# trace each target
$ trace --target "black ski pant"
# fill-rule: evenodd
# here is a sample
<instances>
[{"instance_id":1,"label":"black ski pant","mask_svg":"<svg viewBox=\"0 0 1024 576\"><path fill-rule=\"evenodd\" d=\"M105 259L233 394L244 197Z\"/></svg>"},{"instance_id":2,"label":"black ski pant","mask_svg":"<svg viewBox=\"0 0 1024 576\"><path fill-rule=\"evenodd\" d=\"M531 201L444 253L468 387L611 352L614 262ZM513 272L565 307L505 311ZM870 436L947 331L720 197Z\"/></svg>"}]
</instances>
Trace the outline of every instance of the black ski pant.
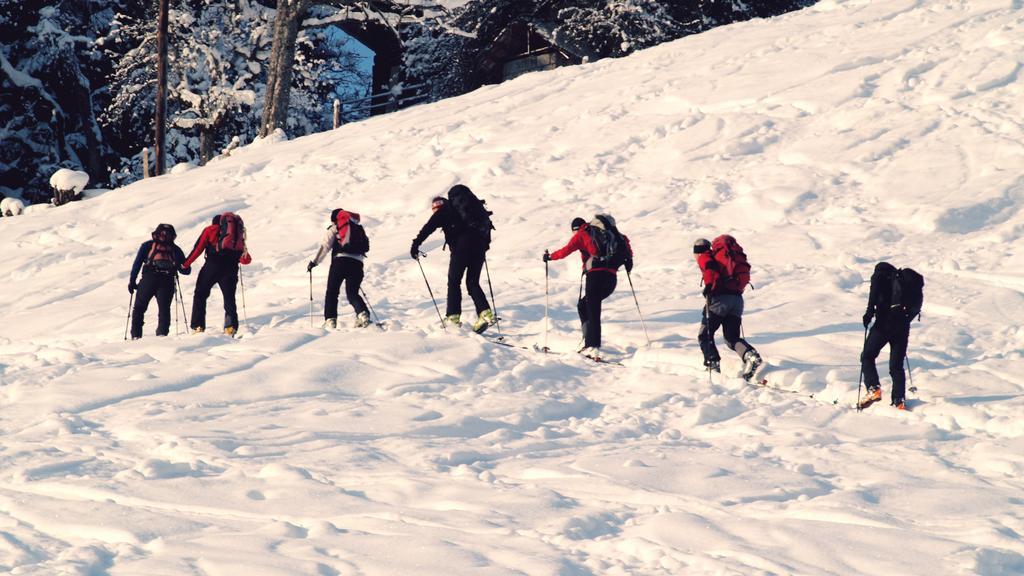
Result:
<instances>
[{"instance_id":1,"label":"black ski pant","mask_svg":"<svg viewBox=\"0 0 1024 576\"><path fill-rule=\"evenodd\" d=\"M595 271L586 274L584 296L578 301L578 311L582 327L585 347L600 347L602 342L601 317L601 309L602 301L613 293L617 284L617 277L615 273L604 271Z\"/></svg>"},{"instance_id":2,"label":"black ski pant","mask_svg":"<svg viewBox=\"0 0 1024 576\"><path fill-rule=\"evenodd\" d=\"M132 312L131 333L132 338L141 338L144 324L144 317L151 299L155 296L157 300L158 310L157 336L167 336L169 332L170 320L170 310L175 292L175 274L151 272L144 271L136 290L136 294Z\"/></svg>"},{"instance_id":3,"label":"black ski pant","mask_svg":"<svg viewBox=\"0 0 1024 576\"><path fill-rule=\"evenodd\" d=\"M333 257L328 276L324 308L324 319L336 319L341 285L344 281L347 300L357 314L367 311L367 307L359 292L364 275L364 263L356 259L345 257Z\"/></svg>"},{"instance_id":4,"label":"black ski pant","mask_svg":"<svg viewBox=\"0 0 1024 576\"><path fill-rule=\"evenodd\" d=\"M903 367L907 351L910 327L909 321L882 319L877 321L871 328L865 341L861 359L861 364L865 385L869 390L880 385L879 376L875 365L875 361L879 355L883 347L888 344L890 348L889 363L889 372L892 382L891 400L895 402L905 400L905 373Z\"/></svg>"},{"instance_id":5,"label":"black ski pant","mask_svg":"<svg viewBox=\"0 0 1024 576\"><path fill-rule=\"evenodd\" d=\"M474 303L477 314L490 308L484 292L480 284L480 278L486 256L486 252L467 252L452 250L448 272L446 315L461 314L462 308L462 294L460 285L464 275L466 288Z\"/></svg>"},{"instance_id":6,"label":"black ski pant","mask_svg":"<svg viewBox=\"0 0 1024 576\"><path fill-rule=\"evenodd\" d=\"M702 316L701 326L698 339L704 358L705 367L712 362L720 362L721 358L714 340L718 328L722 327L724 337L729 348L743 358L748 350L755 350L741 335L743 304L742 296L731 294L712 295L706 301Z\"/></svg>"},{"instance_id":7,"label":"black ski pant","mask_svg":"<svg viewBox=\"0 0 1024 576\"><path fill-rule=\"evenodd\" d=\"M230 327L237 331L238 327L238 319L235 295L238 281L238 262L225 262L208 259L199 272L196 284L191 321L191 328L196 329L206 329L206 303L214 285L219 285L222 294L225 313L224 328Z\"/></svg>"}]
</instances>

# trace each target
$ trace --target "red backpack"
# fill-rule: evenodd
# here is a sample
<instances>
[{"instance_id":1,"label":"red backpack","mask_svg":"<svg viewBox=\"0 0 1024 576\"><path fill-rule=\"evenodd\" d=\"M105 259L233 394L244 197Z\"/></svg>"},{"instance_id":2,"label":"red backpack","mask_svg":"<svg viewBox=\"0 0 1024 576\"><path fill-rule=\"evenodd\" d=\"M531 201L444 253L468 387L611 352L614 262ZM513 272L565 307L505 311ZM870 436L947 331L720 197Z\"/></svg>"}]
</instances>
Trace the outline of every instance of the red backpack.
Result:
<instances>
[{"instance_id":1,"label":"red backpack","mask_svg":"<svg viewBox=\"0 0 1024 576\"><path fill-rule=\"evenodd\" d=\"M731 235L721 235L713 240L711 246L713 259L719 264L721 275L713 288L724 289L741 295L749 283L751 267L742 248Z\"/></svg>"},{"instance_id":2,"label":"red backpack","mask_svg":"<svg viewBox=\"0 0 1024 576\"><path fill-rule=\"evenodd\" d=\"M146 266L152 271L162 273L170 273L174 272L177 266L174 260L173 243L176 238L176 233L172 225L166 224L160 224L151 234L152 241L151 246L145 261Z\"/></svg>"},{"instance_id":3,"label":"red backpack","mask_svg":"<svg viewBox=\"0 0 1024 576\"><path fill-rule=\"evenodd\" d=\"M232 252L241 254L245 252L245 230L243 221L239 216L231 212L226 212L220 216L218 235L214 248L217 253Z\"/></svg>"},{"instance_id":4,"label":"red backpack","mask_svg":"<svg viewBox=\"0 0 1024 576\"><path fill-rule=\"evenodd\" d=\"M344 252L352 254L360 254L365 255L369 250L369 241L364 228L360 225L360 214L339 210L335 222L338 231L337 238L338 247Z\"/></svg>"}]
</instances>

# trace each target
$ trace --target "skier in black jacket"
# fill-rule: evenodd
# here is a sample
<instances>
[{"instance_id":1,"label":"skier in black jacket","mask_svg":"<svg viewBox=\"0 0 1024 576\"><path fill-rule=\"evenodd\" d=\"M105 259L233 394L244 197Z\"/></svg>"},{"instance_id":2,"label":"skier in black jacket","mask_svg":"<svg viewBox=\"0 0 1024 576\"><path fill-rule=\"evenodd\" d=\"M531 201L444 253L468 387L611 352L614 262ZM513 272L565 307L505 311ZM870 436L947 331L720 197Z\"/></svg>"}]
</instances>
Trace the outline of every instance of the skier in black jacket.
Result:
<instances>
[{"instance_id":1,"label":"skier in black jacket","mask_svg":"<svg viewBox=\"0 0 1024 576\"><path fill-rule=\"evenodd\" d=\"M865 340L861 360L862 371L868 396L860 404L867 405L881 399L881 388L875 361L884 346L888 344L890 348L889 372L892 381L891 402L900 410L905 410L905 373L903 367L907 351L911 319L906 316L901 309L893 309L891 305L893 281L897 271L894 266L886 262L881 262L876 265L871 278L870 291L867 309L863 317L863 325L867 330L873 317L875 321L871 327Z\"/></svg>"},{"instance_id":2,"label":"skier in black jacket","mask_svg":"<svg viewBox=\"0 0 1024 576\"><path fill-rule=\"evenodd\" d=\"M141 244L131 270L128 288L130 293L137 292L132 311L131 334L132 339L141 339L145 313L152 298L156 295L158 306L158 322L156 332L156 336L165 336L169 334L170 318L170 309L175 292L175 279L178 272L188 275L190 271L182 266L186 258L181 248L174 244L176 233L174 227L169 224L159 224L152 234L152 239ZM139 284L135 282L141 268L142 275Z\"/></svg>"},{"instance_id":3,"label":"skier in black jacket","mask_svg":"<svg viewBox=\"0 0 1024 576\"><path fill-rule=\"evenodd\" d=\"M450 249L450 257L448 275L446 313L445 321L454 326L461 326L462 296L460 284L464 275L467 290L474 303L478 317L473 326L474 331L482 332L495 323L495 317L480 284L480 278L489 245L489 238L484 238L466 227L448 199L439 196L432 199L433 214L414 239L409 253L414 260L421 256L420 245L438 228L442 229L445 239L445 243ZM449 195L461 185L456 185L449 191Z\"/></svg>"}]
</instances>

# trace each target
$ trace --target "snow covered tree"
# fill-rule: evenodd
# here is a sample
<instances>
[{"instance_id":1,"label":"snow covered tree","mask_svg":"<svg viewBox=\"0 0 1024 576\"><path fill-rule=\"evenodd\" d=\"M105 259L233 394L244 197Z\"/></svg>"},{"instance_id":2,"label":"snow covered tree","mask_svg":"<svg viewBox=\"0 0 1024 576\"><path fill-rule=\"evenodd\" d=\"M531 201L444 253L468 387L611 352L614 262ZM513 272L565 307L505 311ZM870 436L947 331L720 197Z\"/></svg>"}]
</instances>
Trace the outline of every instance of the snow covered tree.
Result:
<instances>
[{"instance_id":1,"label":"snow covered tree","mask_svg":"<svg viewBox=\"0 0 1024 576\"><path fill-rule=\"evenodd\" d=\"M172 161L206 162L236 136L250 142L257 134L265 91L275 12L254 0L177 0L171 5L170 20L167 150ZM132 46L127 50L121 45L112 51L122 53L111 82L112 100L102 119L111 130L125 136L115 147L126 158L122 179L132 180L140 175L136 152L151 139L155 81L154 48L155 22L149 16L121 23L115 40ZM289 102L292 113L288 126L294 133L305 134L327 128L324 102L337 83L358 78L357 57L343 45L323 39L324 29L309 29L298 34Z\"/></svg>"},{"instance_id":2,"label":"snow covered tree","mask_svg":"<svg viewBox=\"0 0 1024 576\"><path fill-rule=\"evenodd\" d=\"M53 1L41 7L36 3L13 0L0 0L0 33L6 41L0 46L0 66L3 70L0 88L0 178L7 186L6 193L18 193L36 202L49 197L48 177L60 166L85 170L98 182L105 182L107 178L104 157L107 151L95 114L97 99L102 100L103 78L108 68L94 41L109 29L114 14L123 9L120 2L109 0L75 1Z\"/></svg>"},{"instance_id":3,"label":"snow covered tree","mask_svg":"<svg viewBox=\"0 0 1024 576\"><path fill-rule=\"evenodd\" d=\"M314 29L345 21L373 22L384 26L398 41L403 20L414 22L441 10L435 2L428 0L273 0L276 10L272 48L267 75L267 89L260 130L260 135L265 135L277 129L288 129L291 122L289 111L294 102L291 96L292 78L297 60L299 40L304 30L309 37ZM272 0L260 0L266 4Z\"/></svg>"},{"instance_id":4,"label":"snow covered tree","mask_svg":"<svg viewBox=\"0 0 1024 576\"><path fill-rule=\"evenodd\" d=\"M441 96L455 95L478 87L489 80L482 73L480 63L496 40L512 26L524 24L553 44L571 53L579 59L591 61L607 57L617 57L730 22L779 14L813 4L815 0L749 0L745 2L721 0L472 0L438 19L406 32L405 74L407 79L430 82ZM438 63L439 58L455 65L446 67Z\"/></svg>"}]
</instances>

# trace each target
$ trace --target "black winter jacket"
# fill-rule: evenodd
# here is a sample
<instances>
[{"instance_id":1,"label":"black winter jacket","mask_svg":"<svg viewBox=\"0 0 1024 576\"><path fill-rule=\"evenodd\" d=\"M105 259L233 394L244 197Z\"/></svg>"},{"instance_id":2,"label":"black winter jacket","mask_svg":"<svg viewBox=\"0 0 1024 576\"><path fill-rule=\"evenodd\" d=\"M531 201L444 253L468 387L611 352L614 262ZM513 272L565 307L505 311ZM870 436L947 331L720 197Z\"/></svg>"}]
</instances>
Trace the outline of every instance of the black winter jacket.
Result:
<instances>
[{"instance_id":1,"label":"black winter jacket","mask_svg":"<svg viewBox=\"0 0 1024 576\"><path fill-rule=\"evenodd\" d=\"M150 240L141 244L131 270L130 277L130 282L134 283L141 268L143 273L149 272L148 266L144 266L154 241ZM172 242L171 248L173 259L177 269L176 271L186 274L181 267L185 260L185 256L181 248Z\"/></svg>"},{"instance_id":2,"label":"black winter jacket","mask_svg":"<svg viewBox=\"0 0 1024 576\"><path fill-rule=\"evenodd\" d=\"M421 244L435 231L440 228L444 231L445 242L453 251L461 254L485 252L489 247L480 237L464 228L458 215L448 202L433 213L431 217L423 227L413 241L412 250L418 250Z\"/></svg>"}]
</instances>

